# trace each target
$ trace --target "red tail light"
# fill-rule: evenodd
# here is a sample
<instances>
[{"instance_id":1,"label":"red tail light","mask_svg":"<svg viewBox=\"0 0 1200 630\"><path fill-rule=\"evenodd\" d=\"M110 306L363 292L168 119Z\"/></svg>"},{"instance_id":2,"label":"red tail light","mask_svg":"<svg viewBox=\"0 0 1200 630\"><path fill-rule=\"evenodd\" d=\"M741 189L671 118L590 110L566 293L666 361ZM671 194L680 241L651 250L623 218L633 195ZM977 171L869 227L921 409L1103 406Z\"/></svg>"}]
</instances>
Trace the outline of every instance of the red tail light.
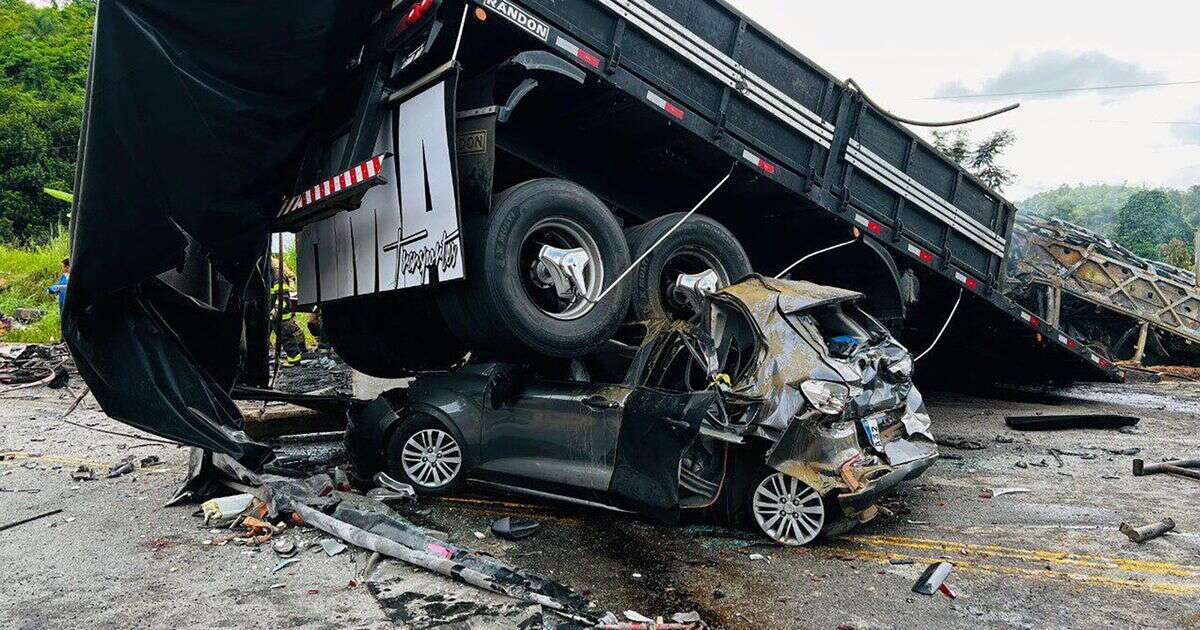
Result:
<instances>
[{"instance_id":1,"label":"red tail light","mask_svg":"<svg viewBox=\"0 0 1200 630\"><path fill-rule=\"evenodd\" d=\"M398 33L419 22L424 18L433 7L435 0L418 0L410 9L398 25L397 32Z\"/></svg>"}]
</instances>

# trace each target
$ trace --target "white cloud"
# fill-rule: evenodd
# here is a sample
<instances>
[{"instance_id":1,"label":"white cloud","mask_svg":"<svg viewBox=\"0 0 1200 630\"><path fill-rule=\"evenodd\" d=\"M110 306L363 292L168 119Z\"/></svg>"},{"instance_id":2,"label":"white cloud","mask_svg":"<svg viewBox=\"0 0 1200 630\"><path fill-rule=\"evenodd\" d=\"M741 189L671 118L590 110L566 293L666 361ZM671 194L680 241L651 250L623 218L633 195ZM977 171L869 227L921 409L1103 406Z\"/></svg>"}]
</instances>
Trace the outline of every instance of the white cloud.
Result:
<instances>
[{"instance_id":1,"label":"white cloud","mask_svg":"<svg viewBox=\"0 0 1200 630\"><path fill-rule=\"evenodd\" d=\"M937 97L972 96L984 94L996 94L1008 99L1009 95L1034 92L1023 98L1066 98L1080 90L1099 86L1138 85L1163 82L1166 77L1161 73L1150 71L1133 62L1118 59L1096 50L1075 53L1051 49L1029 57L1018 56L996 76L988 78L976 89L970 89L960 81L949 82L939 87L933 95ZM1127 95L1138 90L1106 91L1111 99L1115 95Z\"/></svg>"}]
</instances>

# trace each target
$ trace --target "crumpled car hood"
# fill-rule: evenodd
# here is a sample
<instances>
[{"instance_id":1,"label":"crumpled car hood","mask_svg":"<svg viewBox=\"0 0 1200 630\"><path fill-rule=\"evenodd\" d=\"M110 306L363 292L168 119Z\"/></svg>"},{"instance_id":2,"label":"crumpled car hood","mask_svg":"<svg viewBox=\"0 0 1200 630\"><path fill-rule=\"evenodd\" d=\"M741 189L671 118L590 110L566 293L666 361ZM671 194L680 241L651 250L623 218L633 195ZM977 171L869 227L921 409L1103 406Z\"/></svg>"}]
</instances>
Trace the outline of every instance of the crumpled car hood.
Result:
<instances>
[{"instance_id":1,"label":"crumpled car hood","mask_svg":"<svg viewBox=\"0 0 1200 630\"><path fill-rule=\"evenodd\" d=\"M755 403L756 407L743 423L747 432L776 442L808 404L799 386L808 379L842 383L850 388L852 396L844 417L858 418L906 405L905 424L910 433L928 433L929 419L920 396L907 375L897 375L886 368L909 357L908 351L884 332L879 342L865 344L849 356L840 359L831 354L818 328L797 315L824 306L853 303L864 297L858 292L801 281L789 281L753 276L745 281L719 291L708 298L711 309L705 315L707 365L718 365L719 340L731 318L730 309L740 312L752 325L758 348L749 369L735 381L725 385L727 395Z\"/></svg>"}]
</instances>

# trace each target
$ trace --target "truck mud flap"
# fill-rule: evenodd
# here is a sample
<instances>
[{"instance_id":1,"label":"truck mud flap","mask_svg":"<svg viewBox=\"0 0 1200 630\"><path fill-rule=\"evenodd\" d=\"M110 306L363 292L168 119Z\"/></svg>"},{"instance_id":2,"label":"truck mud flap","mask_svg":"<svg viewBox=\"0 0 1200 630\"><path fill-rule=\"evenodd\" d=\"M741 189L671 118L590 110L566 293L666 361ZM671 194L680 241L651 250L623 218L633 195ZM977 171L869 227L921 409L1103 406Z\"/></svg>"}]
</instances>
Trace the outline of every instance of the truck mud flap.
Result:
<instances>
[{"instance_id":1,"label":"truck mud flap","mask_svg":"<svg viewBox=\"0 0 1200 630\"><path fill-rule=\"evenodd\" d=\"M619 435L615 466L609 489L617 507L638 512L657 520L672 522L678 520L679 500L678 468L683 454L699 434L701 423L708 409L714 404L716 394L711 392L680 394L640 388L627 399Z\"/></svg>"}]
</instances>

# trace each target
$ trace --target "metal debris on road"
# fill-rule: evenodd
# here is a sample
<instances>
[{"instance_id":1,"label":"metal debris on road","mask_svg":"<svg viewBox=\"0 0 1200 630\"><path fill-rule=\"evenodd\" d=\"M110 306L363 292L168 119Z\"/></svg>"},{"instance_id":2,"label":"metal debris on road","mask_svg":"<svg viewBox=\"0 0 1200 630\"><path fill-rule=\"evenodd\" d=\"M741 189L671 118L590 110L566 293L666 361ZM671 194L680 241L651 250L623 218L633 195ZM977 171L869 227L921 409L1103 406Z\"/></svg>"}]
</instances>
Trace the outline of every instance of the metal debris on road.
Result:
<instances>
[{"instance_id":1,"label":"metal debris on road","mask_svg":"<svg viewBox=\"0 0 1200 630\"><path fill-rule=\"evenodd\" d=\"M510 517L504 517L493 522L490 528L493 534L500 538L508 540L520 540L534 535L540 528L540 524L534 521L524 520L515 520Z\"/></svg>"},{"instance_id":2,"label":"metal debris on road","mask_svg":"<svg viewBox=\"0 0 1200 630\"><path fill-rule=\"evenodd\" d=\"M367 492L367 496L384 503L395 501L413 501L417 499L414 487L409 484L401 482L391 477L387 473L381 472L376 474L373 478L378 487L374 488Z\"/></svg>"},{"instance_id":3,"label":"metal debris on road","mask_svg":"<svg viewBox=\"0 0 1200 630\"><path fill-rule=\"evenodd\" d=\"M273 550L280 558L289 558L294 556L298 553L298 548L294 540L289 537L276 539L271 546Z\"/></svg>"},{"instance_id":4,"label":"metal debris on road","mask_svg":"<svg viewBox=\"0 0 1200 630\"><path fill-rule=\"evenodd\" d=\"M981 494L981 498L994 499L1008 494L1025 493L1033 492L1028 488L1013 487L1009 488L1003 488L987 489Z\"/></svg>"},{"instance_id":5,"label":"metal debris on road","mask_svg":"<svg viewBox=\"0 0 1200 630\"><path fill-rule=\"evenodd\" d=\"M53 510L15 521L0 525L0 531L2 531L16 527L20 525L58 514L64 511L62 508Z\"/></svg>"},{"instance_id":6,"label":"metal debris on road","mask_svg":"<svg viewBox=\"0 0 1200 630\"><path fill-rule=\"evenodd\" d=\"M1160 536L1175 529L1175 522L1170 518L1164 518L1160 522L1138 527L1134 527L1127 523L1121 523L1119 530L1124 534L1132 541L1139 544Z\"/></svg>"},{"instance_id":7,"label":"metal debris on road","mask_svg":"<svg viewBox=\"0 0 1200 630\"><path fill-rule=\"evenodd\" d=\"M0 385L8 386L0 389L0 394L41 385L57 389L66 386L68 382L68 367L72 366L72 361L65 344L53 346L39 345L4 344L0 353Z\"/></svg>"},{"instance_id":8,"label":"metal debris on road","mask_svg":"<svg viewBox=\"0 0 1200 630\"><path fill-rule=\"evenodd\" d=\"M326 538L319 541L319 545L325 552L327 556L332 557L344 552L348 549L347 545L331 538Z\"/></svg>"},{"instance_id":9,"label":"metal debris on road","mask_svg":"<svg viewBox=\"0 0 1200 630\"><path fill-rule=\"evenodd\" d=\"M1006 416L1006 423L1011 429L1023 431L1051 431L1075 429L1121 429L1134 426L1141 420L1137 417L1106 414L1068 414L1066 415L1029 416Z\"/></svg>"},{"instance_id":10,"label":"metal debris on road","mask_svg":"<svg viewBox=\"0 0 1200 630\"><path fill-rule=\"evenodd\" d=\"M106 474L106 478L117 478L129 473L133 472L135 468L132 462L127 461L112 465Z\"/></svg>"},{"instance_id":11,"label":"metal debris on road","mask_svg":"<svg viewBox=\"0 0 1200 630\"><path fill-rule=\"evenodd\" d=\"M953 568L952 564L948 562L938 562L928 566L912 587L912 592L931 596L936 592L940 591L946 579ZM954 597L950 592L946 592L947 596Z\"/></svg>"},{"instance_id":12,"label":"metal debris on road","mask_svg":"<svg viewBox=\"0 0 1200 630\"><path fill-rule=\"evenodd\" d=\"M271 573L274 574L293 564L300 562L299 558L291 557L293 558L287 558L282 560L278 563L272 568Z\"/></svg>"},{"instance_id":13,"label":"metal debris on road","mask_svg":"<svg viewBox=\"0 0 1200 630\"><path fill-rule=\"evenodd\" d=\"M257 500L252 494L240 494L209 500L201 505L201 509L204 519L204 525L218 527L231 524L244 513L248 512Z\"/></svg>"},{"instance_id":14,"label":"metal debris on road","mask_svg":"<svg viewBox=\"0 0 1200 630\"><path fill-rule=\"evenodd\" d=\"M1141 459L1134 459L1132 465L1132 475L1137 476L1143 476L1164 473L1200 480L1200 470L1194 470L1200 467L1200 459L1188 459L1159 462L1146 462Z\"/></svg>"}]
</instances>

